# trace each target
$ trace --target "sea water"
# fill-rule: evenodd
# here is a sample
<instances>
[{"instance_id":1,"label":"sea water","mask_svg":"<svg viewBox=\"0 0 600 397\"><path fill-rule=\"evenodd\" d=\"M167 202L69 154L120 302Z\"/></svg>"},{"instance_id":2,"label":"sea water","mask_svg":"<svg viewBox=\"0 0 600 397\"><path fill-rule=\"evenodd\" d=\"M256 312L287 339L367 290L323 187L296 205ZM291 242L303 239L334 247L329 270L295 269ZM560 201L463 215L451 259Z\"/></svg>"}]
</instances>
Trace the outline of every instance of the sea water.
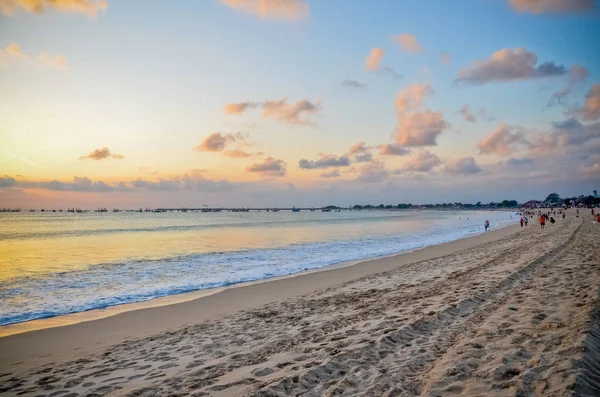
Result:
<instances>
[{"instance_id":1,"label":"sea water","mask_svg":"<svg viewBox=\"0 0 600 397\"><path fill-rule=\"evenodd\" d=\"M405 211L279 212L213 213L191 212L145 213L128 212L106 213L0 213L0 326L146 300L191 291L207 289L280 276L340 263L388 255L451 241L484 232L484 222L489 219L492 229L517 221L519 217L507 212L469 211Z\"/></svg>"}]
</instances>

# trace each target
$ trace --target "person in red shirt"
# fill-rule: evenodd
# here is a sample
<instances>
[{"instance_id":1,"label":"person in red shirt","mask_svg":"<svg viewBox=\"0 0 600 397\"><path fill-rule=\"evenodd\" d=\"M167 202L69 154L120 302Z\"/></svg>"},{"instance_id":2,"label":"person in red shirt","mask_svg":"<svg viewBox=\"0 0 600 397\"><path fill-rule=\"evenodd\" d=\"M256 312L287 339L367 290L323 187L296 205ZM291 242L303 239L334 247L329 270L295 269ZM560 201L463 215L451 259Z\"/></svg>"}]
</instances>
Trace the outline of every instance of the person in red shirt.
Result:
<instances>
[{"instance_id":1,"label":"person in red shirt","mask_svg":"<svg viewBox=\"0 0 600 397\"><path fill-rule=\"evenodd\" d=\"M544 229L545 225L545 220L546 222L545 216L542 215L540 218L540 223L541 229Z\"/></svg>"}]
</instances>

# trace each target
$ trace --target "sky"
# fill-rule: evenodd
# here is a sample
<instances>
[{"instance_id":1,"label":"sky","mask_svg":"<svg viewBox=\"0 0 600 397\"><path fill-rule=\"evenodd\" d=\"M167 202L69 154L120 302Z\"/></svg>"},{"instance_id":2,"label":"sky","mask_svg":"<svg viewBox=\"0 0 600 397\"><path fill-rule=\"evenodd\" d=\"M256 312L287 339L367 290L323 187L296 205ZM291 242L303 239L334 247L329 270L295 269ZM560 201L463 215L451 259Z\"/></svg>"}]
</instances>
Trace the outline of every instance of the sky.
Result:
<instances>
[{"instance_id":1,"label":"sky","mask_svg":"<svg viewBox=\"0 0 600 397\"><path fill-rule=\"evenodd\" d=\"M0 0L0 206L29 208L108 207L293 206L459 202L542 199L552 191L568 197L600 190L600 54L597 50L600 33L600 3L595 0L405 0L350 1L344 0L143 0Z\"/></svg>"}]
</instances>

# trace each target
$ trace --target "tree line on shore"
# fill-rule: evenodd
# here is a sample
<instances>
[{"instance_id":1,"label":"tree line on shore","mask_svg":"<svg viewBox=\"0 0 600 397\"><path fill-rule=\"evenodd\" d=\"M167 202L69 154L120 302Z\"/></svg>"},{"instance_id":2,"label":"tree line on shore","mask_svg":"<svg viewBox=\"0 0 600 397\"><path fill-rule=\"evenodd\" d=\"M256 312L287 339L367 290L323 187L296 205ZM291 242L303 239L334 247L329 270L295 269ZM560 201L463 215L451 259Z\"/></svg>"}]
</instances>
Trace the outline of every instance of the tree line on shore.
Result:
<instances>
[{"instance_id":1,"label":"tree line on shore","mask_svg":"<svg viewBox=\"0 0 600 397\"><path fill-rule=\"evenodd\" d=\"M450 203L422 204L400 203L396 205L388 204L384 204L374 205L370 204L362 205L357 204L351 207L352 209L359 210L394 209L415 209L419 208L436 209L447 209L451 208L468 209L490 209L519 208L526 204L534 205L555 206L571 206L575 205L594 206L600 206L600 197L597 190L594 190L592 195L583 195L564 198L561 198L559 194L555 192L549 194L544 201L532 200L520 204L517 200L503 200L499 202L490 202L486 204L479 201L475 204L458 202ZM326 209L341 209L341 207L330 205L323 208Z\"/></svg>"}]
</instances>

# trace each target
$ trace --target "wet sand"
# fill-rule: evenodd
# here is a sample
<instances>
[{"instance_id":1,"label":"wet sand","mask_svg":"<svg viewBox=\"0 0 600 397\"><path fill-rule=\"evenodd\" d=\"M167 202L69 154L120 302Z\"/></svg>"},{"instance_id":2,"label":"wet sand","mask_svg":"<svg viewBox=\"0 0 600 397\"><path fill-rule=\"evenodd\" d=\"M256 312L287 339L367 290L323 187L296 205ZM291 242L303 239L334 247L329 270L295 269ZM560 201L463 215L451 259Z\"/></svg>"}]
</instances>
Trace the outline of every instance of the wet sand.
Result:
<instances>
[{"instance_id":1,"label":"wet sand","mask_svg":"<svg viewBox=\"0 0 600 397\"><path fill-rule=\"evenodd\" d=\"M188 302L126 312L98 320L30 332L0 338L0 394L30 396L123 395L142 396L160 395L271 396L304 395L366 395L427 396L470 395L526 396L599 395L600 313L597 290L600 280L600 225L586 218L569 217L541 230L533 221L527 228L513 227L409 253L344 267L234 288Z\"/></svg>"}]
</instances>

